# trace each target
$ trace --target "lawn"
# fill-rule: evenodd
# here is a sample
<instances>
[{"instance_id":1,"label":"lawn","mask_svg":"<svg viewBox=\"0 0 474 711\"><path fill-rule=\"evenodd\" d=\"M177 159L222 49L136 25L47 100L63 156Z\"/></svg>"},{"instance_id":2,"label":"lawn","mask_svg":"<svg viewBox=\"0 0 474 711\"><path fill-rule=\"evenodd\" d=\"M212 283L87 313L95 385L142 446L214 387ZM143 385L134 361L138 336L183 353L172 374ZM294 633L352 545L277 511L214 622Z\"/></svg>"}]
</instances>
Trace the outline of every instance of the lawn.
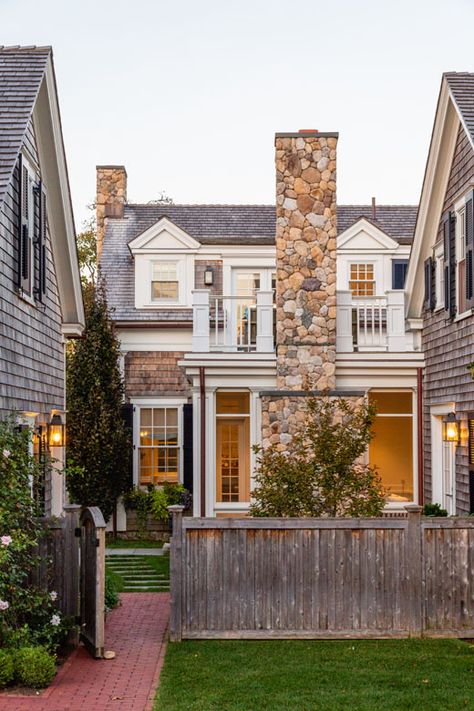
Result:
<instances>
[{"instance_id":1,"label":"lawn","mask_svg":"<svg viewBox=\"0 0 474 711\"><path fill-rule=\"evenodd\" d=\"M191 641L169 644L154 711L316 711L458 711L462 709L474 710L474 647L457 640L389 640L371 641L332 640L330 641Z\"/></svg>"},{"instance_id":2,"label":"lawn","mask_svg":"<svg viewBox=\"0 0 474 711\"><path fill-rule=\"evenodd\" d=\"M106 548L119 549L130 549L153 548L162 548L164 541L144 540L132 540L110 539L106 541Z\"/></svg>"}]
</instances>

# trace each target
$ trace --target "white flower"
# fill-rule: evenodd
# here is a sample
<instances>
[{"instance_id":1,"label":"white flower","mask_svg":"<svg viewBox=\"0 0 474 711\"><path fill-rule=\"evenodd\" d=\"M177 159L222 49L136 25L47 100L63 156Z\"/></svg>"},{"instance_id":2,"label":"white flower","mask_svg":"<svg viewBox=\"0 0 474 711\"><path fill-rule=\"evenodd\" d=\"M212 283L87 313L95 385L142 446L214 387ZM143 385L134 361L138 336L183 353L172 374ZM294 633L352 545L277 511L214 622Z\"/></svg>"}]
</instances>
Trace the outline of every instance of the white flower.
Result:
<instances>
[{"instance_id":1,"label":"white flower","mask_svg":"<svg viewBox=\"0 0 474 711\"><path fill-rule=\"evenodd\" d=\"M12 537L8 535L5 535L1 537L0 540L2 546L7 546L11 544L12 542Z\"/></svg>"},{"instance_id":2,"label":"white flower","mask_svg":"<svg viewBox=\"0 0 474 711\"><path fill-rule=\"evenodd\" d=\"M0 601L0 611L4 611L8 609L9 608L9 604L7 601L1 600Z\"/></svg>"},{"instance_id":3,"label":"white flower","mask_svg":"<svg viewBox=\"0 0 474 711\"><path fill-rule=\"evenodd\" d=\"M51 625L56 626L57 626L61 623L61 619L59 615L57 614L53 614L50 621Z\"/></svg>"},{"instance_id":4,"label":"white flower","mask_svg":"<svg viewBox=\"0 0 474 711\"><path fill-rule=\"evenodd\" d=\"M58 595L56 591L51 591L49 594L51 601L53 601L53 602L57 600Z\"/></svg>"},{"instance_id":5,"label":"white flower","mask_svg":"<svg viewBox=\"0 0 474 711\"><path fill-rule=\"evenodd\" d=\"M5 449L3 451L3 456L6 458L10 457L11 452L9 450Z\"/></svg>"}]
</instances>

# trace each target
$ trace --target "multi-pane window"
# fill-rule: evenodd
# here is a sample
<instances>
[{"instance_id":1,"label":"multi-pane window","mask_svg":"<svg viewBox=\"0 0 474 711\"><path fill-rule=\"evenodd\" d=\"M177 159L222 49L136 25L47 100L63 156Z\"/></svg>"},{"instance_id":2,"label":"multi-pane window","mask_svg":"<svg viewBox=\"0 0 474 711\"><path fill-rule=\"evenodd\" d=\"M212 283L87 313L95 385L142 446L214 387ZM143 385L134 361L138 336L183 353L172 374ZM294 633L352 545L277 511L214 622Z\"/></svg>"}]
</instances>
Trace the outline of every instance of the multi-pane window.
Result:
<instances>
[{"instance_id":1,"label":"multi-pane window","mask_svg":"<svg viewBox=\"0 0 474 711\"><path fill-rule=\"evenodd\" d=\"M216 453L217 501L226 503L248 502L250 497L250 467L250 400L248 392L218 392L216 394Z\"/></svg>"},{"instance_id":2,"label":"multi-pane window","mask_svg":"<svg viewBox=\"0 0 474 711\"><path fill-rule=\"evenodd\" d=\"M374 265L369 263L355 263L350 265L350 275L349 288L354 296L358 297L371 296L375 295Z\"/></svg>"},{"instance_id":3,"label":"multi-pane window","mask_svg":"<svg viewBox=\"0 0 474 711\"><path fill-rule=\"evenodd\" d=\"M158 484L168 481L174 482L179 480L179 447L178 424L178 407L141 407L140 413L139 460L139 483L143 485L150 484Z\"/></svg>"},{"instance_id":4,"label":"multi-pane window","mask_svg":"<svg viewBox=\"0 0 474 711\"><path fill-rule=\"evenodd\" d=\"M174 262L154 262L152 265L152 276L151 295L152 301L162 301L177 302L179 295L179 286L177 272L177 264Z\"/></svg>"},{"instance_id":5,"label":"multi-pane window","mask_svg":"<svg viewBox=\"0 0 474 711\"><path fill-rule=\"evenodd\" d=\"M464 313L466 309L466 262L465 258L466 254L466 214L464 206L457 214L456 225L456 254L457 276L457 309L459 314Z\"/></svg>"}]
</instances>

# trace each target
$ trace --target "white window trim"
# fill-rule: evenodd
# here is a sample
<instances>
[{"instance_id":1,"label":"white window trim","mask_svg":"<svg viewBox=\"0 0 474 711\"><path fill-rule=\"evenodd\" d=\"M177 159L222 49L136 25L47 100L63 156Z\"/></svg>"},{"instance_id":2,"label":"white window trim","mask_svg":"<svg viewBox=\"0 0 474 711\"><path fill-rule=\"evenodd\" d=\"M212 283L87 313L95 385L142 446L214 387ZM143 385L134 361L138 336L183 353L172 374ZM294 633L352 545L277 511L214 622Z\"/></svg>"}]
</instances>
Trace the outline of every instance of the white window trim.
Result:
<instances>
[{"instance_id":1,"label":"white window trim","mask_svg":"<svg viewBox=\"0 0 474 711\"><path fill-rule=\"evenodd\" d=\"M150 303L156 306L175 306L180 304L180 300L182 280L182 264L183 260L177 259L159 259L150 259L149 269L150 267ZM167 299L153 299L151 295L152 293L152 284L154 280L154 269L155 265L166 265L175 265L176 280L178 285L177 300Z\"/></svg>"},{"instance_id":2,"label":"white window trim","mask_svg":"<svg viewBox=\"0 0 474 711\"><path fill-rule=\"evenodd\" d=\"M436 302L434 311L436 312L444 309L444 246L443 242L439 242L434 249L435 271L435 280Z\"/></svg>"},{"instance_id":3,"label":"white window trim","mask_svg":"<svg viewBox=\"0 0 474 711\"><path fill-rule=\"evenodd\" d=\"M430 423L431 445L431 483L432 493L431 498L433 503L443 504L443 483L442 460L442 449L443 445L442 436L442 429L443 417L452 412L456 412L456 405L453 401L430 406ZM456 472L454 472L454 503L456 506Z\"/></svg>"},{"instance_id":4,"label":"white window trim","mask_svg":"<svg viewBox=\"0 0 474 711\"><path fill-rule=\"evenodd\" d=\"M141 408L155 408L176 407L178 411L178 445L179 455L178 460L179 464L178 479L179 483L183 483L183 405L188 402L187 397L179 398L159 398L155 396L149 398L145 397L131 399L130 401L134 408L133 415L133 486L140 486L139 481L139 462L140 440L140 412Z\"/></svg>"},{"instance_id":5,"label":"white window trim","mask_svg":"<svg viewBox=\"0 0 474 711\"><path fill-rule=\"evenodd\" d=\"M461 248L462 246L464 253L464 260L465 258L465 243L461 245L461 240L465 240L465 235L463 236L461 232L461 226L462 214L465 213L465 206L467 194L465 194L454 204L455 220L455 243L456 265L456 315L453 321L456 322L473 314L470 309L460 312L459 311L459 288L460 284L459 277L459 264L460 260L459 259ZM462 288L466 288L464 284Z\"/></svg>"}]
</instances>

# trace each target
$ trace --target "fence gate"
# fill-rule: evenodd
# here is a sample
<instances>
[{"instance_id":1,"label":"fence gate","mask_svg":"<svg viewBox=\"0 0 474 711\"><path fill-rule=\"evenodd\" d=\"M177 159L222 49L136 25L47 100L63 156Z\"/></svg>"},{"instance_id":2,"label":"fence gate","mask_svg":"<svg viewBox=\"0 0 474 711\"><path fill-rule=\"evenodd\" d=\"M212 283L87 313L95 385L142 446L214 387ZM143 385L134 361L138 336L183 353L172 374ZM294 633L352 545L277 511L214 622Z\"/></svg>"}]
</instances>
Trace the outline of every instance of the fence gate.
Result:
<instances>
[{"instance_id":1,"label":"fence gate","mask_svg":"<svg viewBox=\"0 0 474 711\"><path fill-rule=\"evenodd\" d=\"M105 566L105 522L99 507L88 507L81 513L81 639L95 658L102 658L104 654Z\"/></svg>"}]
</instances>

